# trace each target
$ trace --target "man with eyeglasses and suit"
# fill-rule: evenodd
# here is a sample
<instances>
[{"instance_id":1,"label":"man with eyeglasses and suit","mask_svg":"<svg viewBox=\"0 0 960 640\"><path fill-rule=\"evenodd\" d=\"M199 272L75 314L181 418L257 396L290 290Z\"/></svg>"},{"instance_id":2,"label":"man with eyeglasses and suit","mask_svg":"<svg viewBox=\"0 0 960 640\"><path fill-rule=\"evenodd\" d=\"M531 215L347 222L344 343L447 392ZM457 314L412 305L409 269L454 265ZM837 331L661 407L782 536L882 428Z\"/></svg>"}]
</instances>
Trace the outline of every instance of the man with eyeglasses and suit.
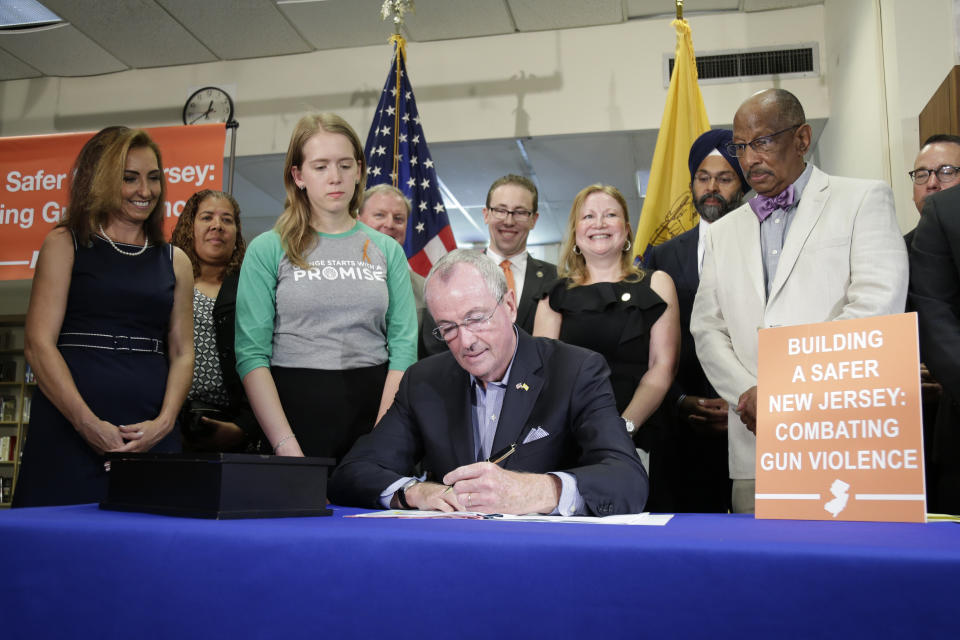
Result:
<instances>
[{"instance_id":1,"label":"man with eyeglasses and suit","mask_svg":"<svg viewBox=\"0 0 960 640\"><path fill-rule=\"evenodd\" d=\"M960 322L957 315L960 303L960 189L952 188L960 184L960 137L952 135L934 135L925 142L915 162L915 168L909 174L914 184L914 201L921 213L919 225L910 234L910 305L918 314L921 352L925 363L942 388L931 442L925 457L928 475L928 511L960 514Z\"/></svg>"},{"instance_id":2,"label":"man with eyeglasses and suit","mask_svg":"<svg viewBox=\"0 0 960 640\"><path fill-rule=\"evenodd\" d=\"M360 438L332 475L328 492L333 503L363 507L520 514L529 513L606 515L642 512L649 489L646 474L617 411L605 360L594 352L546 338L534 338L514 325L517 311L516 298L499 266L477 251L457 249L435 262L425 286L428 310L437 321L436 335L450 347L446 353L419 361L406 371L393 404L372 433ZM419 462L426 477L416 477L414 469Z\"/></svg>"},{"instance_id":3,"label":"man with eyeglasses and suit","mask_svg":"<svg viewBox=\"0 0 960 640\"><path fill-rule=\"evenodd\" d=\"M907 287L907 255L895 215L891 188L883 182L830 176L803 160L811 145L812 132L798 98L784 89L768 89L752 96L736 111L730 154L736 156L747 180L758 196L709 226L700 284L693 306L691 325L698 357L712 385L728 403L728 454L734 512L751 513L754 509L755 479L758 329L903 312Z\"/></svg>"},{"instance_id":4,"label":"man with eyeglasses and suit","mask_svg":"<svg viewBox=\"0 0 960 640\"><path fill-rule=\"evenodd\" d=\"M959 184L960 158L960 136L945 134L936 134L929 137L923 144L915 160L914 169L908 173L913 183L913 200L918 212L922 214L925 201L928 196L939 191L951 188Z\"/></svg>"},{"instance_id":5,"label":"man with eyeglasses and suit","mask_svg":"<svg viewBox=\"0 0 960 640\"><path fill-rule=\"evenodd\" d=\"M557 279L557 269L555 265L532 257L527 251L527 240L538 219L538 190L534 183L526 177L510 174L495 180L488 191L482 217L490 233L490 244L484 252L486 256L503 270L509 288L515 292L517 304L517 326L531 334L538 301L550 289L546 286ZM444 343L432 339L429 335L433 328L433 323L426 323L423 332L424 343L430 354L445 351Z\"/></svg>"}]
</instances>

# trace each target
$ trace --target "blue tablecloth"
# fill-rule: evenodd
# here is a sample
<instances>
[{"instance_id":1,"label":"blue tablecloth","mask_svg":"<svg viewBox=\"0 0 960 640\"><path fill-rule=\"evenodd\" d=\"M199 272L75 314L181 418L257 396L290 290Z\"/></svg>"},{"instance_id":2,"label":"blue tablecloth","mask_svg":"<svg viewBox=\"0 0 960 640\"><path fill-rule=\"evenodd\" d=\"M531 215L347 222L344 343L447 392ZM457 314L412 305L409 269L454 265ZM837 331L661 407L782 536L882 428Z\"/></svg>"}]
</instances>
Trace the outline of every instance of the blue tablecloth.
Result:
<instances>
[{"instance_id":1,"label":"blue tablecloth","mask_svg":"<svg viewBox=\"0 0 960 640\"><path fill-rule=\"evenodd\" d=\"M953 523L918 524L773 521L726 515L678 515L665 527L460 521L371 520L342 517L360 510L336 508L333 517L224 521L197 520L101 510L92 505L0 511L0 635L5 637L268 638L361 637L365 638L626 637L874 637L956 635L955 592L960 575L960 526Z\"/></svg>"}]
</instances>

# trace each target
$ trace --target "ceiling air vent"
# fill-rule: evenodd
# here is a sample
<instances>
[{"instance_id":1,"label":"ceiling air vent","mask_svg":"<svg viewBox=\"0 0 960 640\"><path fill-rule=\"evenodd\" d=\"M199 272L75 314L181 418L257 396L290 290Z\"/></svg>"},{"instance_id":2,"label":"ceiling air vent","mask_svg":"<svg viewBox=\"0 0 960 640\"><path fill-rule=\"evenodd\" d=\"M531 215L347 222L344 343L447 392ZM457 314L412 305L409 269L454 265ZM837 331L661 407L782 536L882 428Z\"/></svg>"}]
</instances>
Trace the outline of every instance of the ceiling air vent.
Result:
<instances>
[{"instance_id":1,"label":"ceiling air vent","mask_svg":"<svg viewBox=\"0 0 960 640\"><path fill-rule=\"evenodd\" d=\"M737 82L744 80L751 80L792 77L819 77L819 48L817 43L813 43L786 48L775 48L753 49L728 52L701 53L697 55L697 67L699 82L707 84ZM675 60L674 54L664 54L664 86L668 87Z\"/></svg>"}]
</instances>

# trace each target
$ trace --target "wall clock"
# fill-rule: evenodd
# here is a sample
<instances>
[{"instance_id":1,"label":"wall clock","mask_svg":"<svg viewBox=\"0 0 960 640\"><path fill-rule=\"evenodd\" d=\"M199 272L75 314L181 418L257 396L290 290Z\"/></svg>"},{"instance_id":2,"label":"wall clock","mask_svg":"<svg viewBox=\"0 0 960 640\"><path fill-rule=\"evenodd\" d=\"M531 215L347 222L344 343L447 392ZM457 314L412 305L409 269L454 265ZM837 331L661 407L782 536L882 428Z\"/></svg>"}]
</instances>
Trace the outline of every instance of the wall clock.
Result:
<instances>
[{"instance_id":1,"label":"wall clock","mask_svg":"<svg viewBox=\"0 0 960 640\"><path fill-rule=\"evenodd\" d=\"M187 99L183 111L183 123L187 125L193 124L226 123L232 121L234 108L232 100L227 92L217 87L209 86L197 90Z\"/></svg>"}]
</instances>

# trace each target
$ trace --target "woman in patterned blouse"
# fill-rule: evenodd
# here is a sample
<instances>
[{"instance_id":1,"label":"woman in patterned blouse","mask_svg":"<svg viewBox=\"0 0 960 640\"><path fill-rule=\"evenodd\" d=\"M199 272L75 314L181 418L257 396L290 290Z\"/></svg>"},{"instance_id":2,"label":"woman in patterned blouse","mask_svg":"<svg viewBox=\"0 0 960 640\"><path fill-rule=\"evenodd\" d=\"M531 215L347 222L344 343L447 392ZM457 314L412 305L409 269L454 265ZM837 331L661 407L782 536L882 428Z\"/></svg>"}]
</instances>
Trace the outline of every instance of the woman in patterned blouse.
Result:
<instances>
[{"instance_id":1,"label":"woman in patterned blouse","mask_svg":"<svg viewBox=\"0 0 960 640\"><path fill-rule=\"evenodd\" d=\"M239 205L231 195L220 191L204 190L196 193L187 201L173 234L172 243L184 250L191 260L195 278L193 295L195 359L193 382L181 417L185 448L207 451L258 451L264 436L250 408L235 370L234 341L234 314L238 277L246 246L241 234Z\"/></svg>"}]
</instances>

